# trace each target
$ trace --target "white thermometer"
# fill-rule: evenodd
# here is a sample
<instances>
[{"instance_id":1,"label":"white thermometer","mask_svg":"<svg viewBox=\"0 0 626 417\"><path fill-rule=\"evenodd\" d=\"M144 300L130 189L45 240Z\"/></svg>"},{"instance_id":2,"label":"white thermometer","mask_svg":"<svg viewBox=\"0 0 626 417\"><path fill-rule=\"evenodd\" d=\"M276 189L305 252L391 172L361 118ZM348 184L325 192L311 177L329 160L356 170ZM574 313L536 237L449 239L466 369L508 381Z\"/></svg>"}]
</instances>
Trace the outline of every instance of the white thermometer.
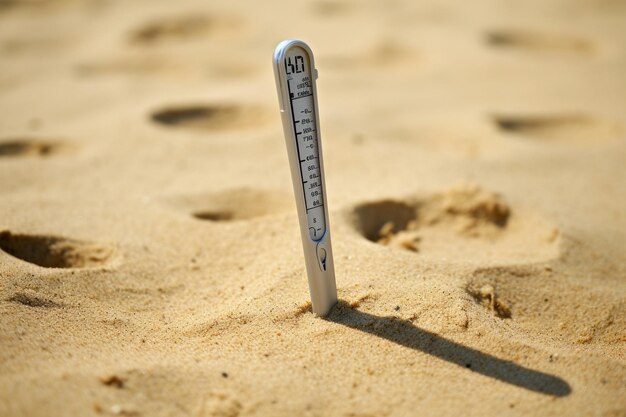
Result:
<instances>
[{"instance_id":1,"label":"white thermometer","mask_svg":"<svg viewBox=\"0 0 626 417\"><path fill-rule=\"evenodd\" d=\"M304 42L296 40L287 40L280 43L275 50L273 60L282 121L299 219L300 228L313 311L316 315L325 316L337 302L337 296L325 188L316 86L317 71L314 66L313 52Z\"/></svg>"}]
</instances>

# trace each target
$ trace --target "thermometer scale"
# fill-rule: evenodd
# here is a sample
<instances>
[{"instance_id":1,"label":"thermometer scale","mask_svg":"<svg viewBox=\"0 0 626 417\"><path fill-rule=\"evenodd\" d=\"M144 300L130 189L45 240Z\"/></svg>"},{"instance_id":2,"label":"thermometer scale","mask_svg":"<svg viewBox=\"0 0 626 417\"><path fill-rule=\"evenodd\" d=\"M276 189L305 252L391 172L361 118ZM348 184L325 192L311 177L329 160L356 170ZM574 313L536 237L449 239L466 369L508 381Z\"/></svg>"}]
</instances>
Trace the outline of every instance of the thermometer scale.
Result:
<instances>
[{"instance_id":1,"label":"thermometer scale","mask_svg":"<svg viewBox=\"0 0 626 417\"><path fill-rule=\"evenodd\" d=\"M313 312L324 317L337 302L337 295L325 190L316 85L317 71L314 66L313 52L304 42L296 40L287 40L280 43L275 50L273 61L281 115L298 214Z\"/></svg>"}]
</instances>

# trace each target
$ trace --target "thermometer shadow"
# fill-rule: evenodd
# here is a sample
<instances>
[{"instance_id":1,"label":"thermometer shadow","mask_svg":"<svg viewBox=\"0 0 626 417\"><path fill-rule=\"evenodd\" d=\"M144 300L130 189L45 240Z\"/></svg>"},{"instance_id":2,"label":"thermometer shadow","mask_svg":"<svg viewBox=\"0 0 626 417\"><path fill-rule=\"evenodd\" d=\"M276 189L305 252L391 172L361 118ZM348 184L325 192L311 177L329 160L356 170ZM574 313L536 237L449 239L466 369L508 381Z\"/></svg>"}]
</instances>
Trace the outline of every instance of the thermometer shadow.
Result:
<instances>
[{"instance_id":1,"label":"thermometer shadow","mask_svg":"<svg viewBox=\"0 0 626 417\"><path fill-rule=\"evenodd\" d=\"M330 321L386 339L403 346L424 352L467 369L509 384L547 395L562 397L571 394L571 387L566 381L556 376L530 369L514 363L457 343L415 326L411 322L393 317L380 317L353 309L347 302L340 300L338 304L325 319Z\"/></svg>"}]
</instances>

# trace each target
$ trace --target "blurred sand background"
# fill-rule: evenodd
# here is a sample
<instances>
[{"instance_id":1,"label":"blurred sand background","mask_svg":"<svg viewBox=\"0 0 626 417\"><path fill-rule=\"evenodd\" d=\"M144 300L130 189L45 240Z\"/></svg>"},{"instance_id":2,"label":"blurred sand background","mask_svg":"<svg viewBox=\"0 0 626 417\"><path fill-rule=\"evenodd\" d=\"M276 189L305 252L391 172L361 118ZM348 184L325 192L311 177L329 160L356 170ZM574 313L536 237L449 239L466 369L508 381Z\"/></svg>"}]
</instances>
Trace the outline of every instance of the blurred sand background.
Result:
<instances>
[{"instance_id":1,"label":"blurred sand background","mask_svg":"<svg viewBox=\"0 0 626 417\"><path fill-rule=\"evenodd\" d=\"M262 416L452 416L549 415L626 416L626 2L619 0L539 1L312 1L308 2L0 0L0 416ZM289 37L307 41L316 54L327 190L340 304L326 320L312 315L271 64L274 45Z\"/></svg>"}]
</instances>

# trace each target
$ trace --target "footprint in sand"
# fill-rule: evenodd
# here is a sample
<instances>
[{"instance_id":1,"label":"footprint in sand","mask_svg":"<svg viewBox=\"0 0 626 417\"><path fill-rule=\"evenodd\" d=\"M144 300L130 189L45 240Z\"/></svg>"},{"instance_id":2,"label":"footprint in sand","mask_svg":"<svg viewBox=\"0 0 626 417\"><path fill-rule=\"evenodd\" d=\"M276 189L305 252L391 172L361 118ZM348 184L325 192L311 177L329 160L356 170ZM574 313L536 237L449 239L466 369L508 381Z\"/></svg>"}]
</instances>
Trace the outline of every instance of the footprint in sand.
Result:
<instances>
[{"instance_id":1,"label":"footprint in sand","mask_svg":"<svg viewBox=\"0 0 626 417\"><path fill-rule=\"evenodd\" d=\"M45 157L56 153L62 150L63 146L60 142L34 139L19 138L17 139L8 139L0 140L0 158L5 157L36 156Z\"/></svg>"},{"instance_id":2,"label":"footprint in sand","mask_svg":"<svg viewBox=\"0 0 626 417\"><path fill-rule=\"evenodd\" d=\"M508 133L518 135L532 139L540 139L548 142L571 143L591 143L616 139L620 137L621 131L620 126L616 123L600 119L584 114L558 114L554 115L497 115L492 118L498 130Z\"/></svg>"},{"instance_id":3,"label":"footprint in sand","mask_svg":"<svg viewBox=\"0 0 626 417\"><path fill-rule=\"evenodd\" d=\"M493 30L485 33L485 40L487 44L495 48L508 49L515 49L528 51L579 54L587 55L593 53L594 49L594 45L589 41L581 38L565 35L522 30Z\"/></svg>"},{"instance_id":4,"label":"footprint in sand","mask_svg":"<svg viewBox=\"0 0 626 417\"><path fill-rule=\"evenodd\" d=\"M168 204L177 209L188 212L195 219L213 222L225 222L245 220L288 212L295 210L293 199L288 193L270 190L262 190L242 187L211 193L196 195L180 196L168 199Z\"/></svg>"},{"instance_id":5,"label":"footprint in sand","mask_svg":"<svg viewBox=\"0 0 626 417\"><path fill-rule=\"evenodd\" d=\"M62 306L61 304L40 296L24 292L17 292L7 299L7 301L23 305L24 306L35 308L42 308L46 309L53 308L57 308Z\"/></svg>"},{"instance_id":6,"label":"footprint in sand","mask_svg":"<svg viewBox=\"0 0 626 417\"><path fill-rule=\"evenodd\" d=\"M173 49L168 53L164 53L156 47L171 45L175 48L195 40L203 43L207 37L213 38L224 34L230 37L241 27L239 20L228 16L211 16L200 13L189 13L176 16L166 16L151 20L128 33L128 42L137 47L120 49L117 54L98 60L83 62L74 67L77 76L86 77L117 74L143 77L147 76L204 79L208 77L228 78L246 76L257 72L258 66L236 58L210 59L211 52L204 59L185 53L185 49Z\"/></svg>"},{"instance_id":7,"label":"footprint in sand","mask_svg":"<svg viewBox=\"0 0 626 417\"><path fill-rule=\"evenodd\" d=\"M0 250L14 257L39 266L49 268L84 268L101 266L106 264L114 258L115 251L112 247L95 243L55 236L47 236L20 234L15 234L9 231L0 231Z\"/></svg>"},{"instance_id":8,"label":"footprint in sand","mask_svg":"<svg viewBox=\"0 0 626 417\"><path fill-rule=\"evenodd\" d=\"M260 124L264 124L270 120L270 113L265 108L258 106L240 106L227 104L221 105L190 105L172 106L157 110L151 113L150 117L153 122L170 127L200 130L212 130L217 131L221 130L236 129L256 127Z\"/></svg>"},{"instance_id":9,"label":"footprint in sand","mask_svg":"<svg viewBox=\"0 0 626 417\"><path fill-rule=\"evenodd\" d=\"M418 196L395 200L385 200L361 204L350 211L352 223L357 231L368 240L382 245L406 250L427 259L452 261L466 259L470 262L518 262L522 263L535 262L551 259L559 255L559 233L553 226L535 214L519 209L513 209L501 196L472 185L453 188L444 192L424 197Z\"/></svg>"},{"instance_id":10,"label":"footprint in sand","mask_svg":"<svg viewBox=\"0 0 626 417\"><path fill-rule=\"evenodd\" d=\"M146 23L130 33L130 39L131 43L143 45L153 45L162 43L168 41L181 41L204 37L209 34L236 26L236 22L229 18L224 17L216 18L199 13L191 13L183 15L163 17Z\"/></svg>"}]
</instances>

